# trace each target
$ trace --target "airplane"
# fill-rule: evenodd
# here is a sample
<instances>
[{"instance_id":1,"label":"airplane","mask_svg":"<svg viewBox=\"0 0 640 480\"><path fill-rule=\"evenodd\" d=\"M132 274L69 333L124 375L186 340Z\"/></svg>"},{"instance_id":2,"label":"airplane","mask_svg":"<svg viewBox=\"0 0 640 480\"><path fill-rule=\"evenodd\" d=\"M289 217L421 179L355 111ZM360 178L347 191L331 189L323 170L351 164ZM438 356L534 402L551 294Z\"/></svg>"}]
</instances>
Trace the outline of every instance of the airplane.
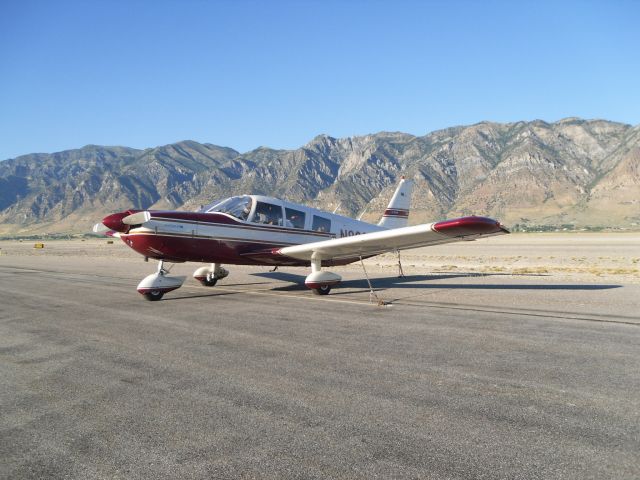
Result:
<instances>
[{"instance_id":1,"label":"airplane","mask_svg":"<svg viewBox=\"0 0 640 480\"><path fill-rule=\"evenodd\" d=\"M400 252L401 250L511 233L497 221L487 217L469 216L407 227L413 182L402 177L378 224L373 224L299 204L261 195L238 195L207 205L194 212L186 211L129 210L109 215L93 227L93 232L118 237L128 246L145 257L159 260L157 272L147 276L137 285L137 291L150 301L160 300L166 293L180 288L187 276L170 276L163 263L199 262L211 264L196 269L192 276L204 286L211 287L230 273L221 264L310 267L311 271L305 278L305 285L319 295L327 295L341 280L340 276L323 268L354 263L363 259L388 252Z\"/></svg>"}]
</instances>

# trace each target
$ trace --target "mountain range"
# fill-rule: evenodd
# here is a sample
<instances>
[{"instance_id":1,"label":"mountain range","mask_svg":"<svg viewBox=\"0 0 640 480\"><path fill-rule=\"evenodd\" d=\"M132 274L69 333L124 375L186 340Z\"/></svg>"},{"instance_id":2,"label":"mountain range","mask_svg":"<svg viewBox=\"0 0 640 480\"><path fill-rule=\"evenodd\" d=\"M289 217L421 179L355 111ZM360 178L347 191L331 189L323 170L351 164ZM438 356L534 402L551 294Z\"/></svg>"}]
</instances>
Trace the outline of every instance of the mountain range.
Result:
<instances>
[{"instance_id":1,"label":"mountain range","mask_svg":"<svg viewBox=\"0 0 640 480\"><path fill-rule=\"evenodd\" d=\"M89 146L50 154L30 154L0 162L0 235L35 233L88 232L93 224L109 213L129 208L150 209L195 209L214 200L241 193L266 194L377 222L401 175L415 181L410 223L419 223L472 214L495 217L508 226L524 227L536 225L586 227L640 228L640 127L610 121L569 118L551 123L540 121L505 123L482 122L474 125L453 127L418 136L397 132L386 132L338 139L322 134L296 150L279 150L263 147L244 153L211 144L188 141L143 150L124 147Z\"/></svg>"}]
</instances>

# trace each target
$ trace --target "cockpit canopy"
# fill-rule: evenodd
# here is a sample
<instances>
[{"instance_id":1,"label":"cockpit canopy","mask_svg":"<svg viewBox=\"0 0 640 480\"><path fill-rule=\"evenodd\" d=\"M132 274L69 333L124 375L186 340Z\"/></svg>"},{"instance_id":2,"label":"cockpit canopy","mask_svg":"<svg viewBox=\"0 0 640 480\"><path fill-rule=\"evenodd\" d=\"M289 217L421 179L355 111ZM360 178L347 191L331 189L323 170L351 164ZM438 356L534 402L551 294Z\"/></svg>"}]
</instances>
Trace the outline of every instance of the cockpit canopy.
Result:
<instances>
[{"instance_id":1,"label":"cockpit canopy","mask_svg":"<svg viewBox=\"0 0 640 480\"><path fill-rule=\"evenodd\" d=\"M242 220L247 220L251 211L253 201L250 196L245 195L243 196L237 196L231 197L219 202L216 202L204 207L199 211L207 213L216 212L225 213Z\"/></svg>"},{"instance_id":2,"label":"cockpit canopy","mask_svg":"<svg viewBox=\"0 0 640 480\"><path fill-rule=\"evenodd\" d=\"M331 219L324 215L319 211L303 206L280 201L276 199L262 196L243 195L231 197L221 201L214 202L199 209L199 213L224 213L246 222L297 229L307 229L318 232L331 233Z\"/></svg>"}]
</instances>

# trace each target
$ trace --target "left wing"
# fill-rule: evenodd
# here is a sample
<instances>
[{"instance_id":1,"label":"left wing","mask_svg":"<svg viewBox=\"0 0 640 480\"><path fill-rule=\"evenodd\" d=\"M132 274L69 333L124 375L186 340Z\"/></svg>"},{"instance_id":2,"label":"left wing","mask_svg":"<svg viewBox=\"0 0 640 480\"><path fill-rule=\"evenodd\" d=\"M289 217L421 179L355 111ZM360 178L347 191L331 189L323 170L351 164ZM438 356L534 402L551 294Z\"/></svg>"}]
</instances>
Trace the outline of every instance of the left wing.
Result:
<instances>
[{"instance_id":1,"label":"left wing","mask_svg":"<svg viewBox=\"0 0 640 480\"><path fill-rule=\"evenodd\" d=\"M312 256L326 260L375 255L391 251L407 249L466 240L474 240L480 237L499 235L510 233L498 221L489 218L472 216L432 223L393 229L317 242L281 248L277 250L278 254L302 260L311 260Z\"/></svg>"}]
</instances>

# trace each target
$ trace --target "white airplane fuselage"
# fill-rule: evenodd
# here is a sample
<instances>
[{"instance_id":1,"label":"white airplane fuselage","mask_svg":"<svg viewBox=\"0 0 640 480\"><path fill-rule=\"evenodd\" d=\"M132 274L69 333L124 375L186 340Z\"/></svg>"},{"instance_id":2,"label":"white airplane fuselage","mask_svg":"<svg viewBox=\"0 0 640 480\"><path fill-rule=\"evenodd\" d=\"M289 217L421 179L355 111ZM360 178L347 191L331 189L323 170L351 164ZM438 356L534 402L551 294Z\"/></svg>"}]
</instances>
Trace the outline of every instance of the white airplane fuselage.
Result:
<instances>
[{"instance_id":1,"label":"white airplane fuselage","mask_svg":"<svg viewBox=\"0 0 640 480\"><path fill-rule=\"evenodd\" d=\"M272 251L285 247L385 230L381 227L351 218L275 198L257 195L247 195L231 198L250 199L251 208L245 217L220 211L149 211L153 215L143 226L123 225L121 219L137 211L131 210L111 215L102 220L105 225L120 233L120 238L132 249L146 257L174 262L196 262L259 265L309 265L309 262L283 256L274 256ZM354 258L323 262L324 265L348 264L359 259ZM260 213L266 206L270 207L271 219ZM402 215L409 214L402 212L390 212Z\"/></svg>"}]
</instances>

